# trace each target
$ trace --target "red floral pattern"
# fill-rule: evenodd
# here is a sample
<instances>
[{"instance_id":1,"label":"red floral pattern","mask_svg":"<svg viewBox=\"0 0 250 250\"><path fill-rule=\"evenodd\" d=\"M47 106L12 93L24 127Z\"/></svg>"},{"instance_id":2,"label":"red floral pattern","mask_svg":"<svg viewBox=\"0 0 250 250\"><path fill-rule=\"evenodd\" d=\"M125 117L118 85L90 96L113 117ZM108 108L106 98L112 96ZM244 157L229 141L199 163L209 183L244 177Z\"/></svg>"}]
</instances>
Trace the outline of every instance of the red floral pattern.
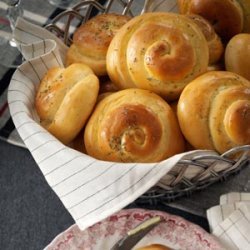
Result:
<instances>
[{"instance_id":1,"label":"red floral pattern","mask_svg":"<svg viewBox=\"0 0 250 250\"><path fill-rule=\"evenodd\" d=\"M190 250L218 250L224 249L219 244L214 237L197 225L193 224L178 216L171 215L165 212L139 209L129 209L127 210L123 210L96 224L83 231L78 228L76 224L72 226L64 232L57 236L45 249L48 250L73 250L77 249L88 250L109 250L114 244L118 240L125 235L127 231L133 228L145 220L157 215L163 217L165 222L161 223L153 230L144 237L140 244L157 243L165 244L175 249Z\"/></svg>"}]
</instances>

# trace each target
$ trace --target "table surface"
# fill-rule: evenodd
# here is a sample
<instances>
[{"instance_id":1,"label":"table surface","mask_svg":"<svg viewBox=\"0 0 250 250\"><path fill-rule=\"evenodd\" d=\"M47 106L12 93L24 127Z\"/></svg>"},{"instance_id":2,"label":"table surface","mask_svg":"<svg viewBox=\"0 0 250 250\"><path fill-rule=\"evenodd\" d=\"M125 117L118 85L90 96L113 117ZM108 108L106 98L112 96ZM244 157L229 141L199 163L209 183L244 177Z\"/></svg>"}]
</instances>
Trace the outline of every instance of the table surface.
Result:
<instances>
[{"instance_id":1,"label":"table surface","mask_svg":"<svg viewBox=\"0 0 250 250\"><path fill-rule=\"evenodd\" d=\"M66 210L56 195L48 185L44 177L27 149L13 145L0 139L0 186L1 190L0 195L0 249L42 249L54 239L54 237L71 226L74 222L70 215ZM230 177L226 181L214 184L204 190L195 192L188 197L182 197L175 201L170 203L145 204L139 206L144 208L161 210L181 216L201 226L206 230L209 230L206 218L206 210L211 207L218 204L220 195L226 193L236 191L244 191L244 186L249 183L250 167L246 166L240 173ZM22 5L25 10L24 15L37 23L43 23L47 22L48 17L52 17L58 13L53 6L43 0L23 0ZM8 80L13 72L6 68L0 65L0 89ZM5 3L0 0L0 15L4 14ZM139 10L143 0L137 0L135 7ZM133 203L126 208L138 207L138 204ZM2 98L6 98L6 93L3 93ZM4 125L0 121L0 127ZM8 73L6 78L6 71Z\"/></svg>"}]
</instances>

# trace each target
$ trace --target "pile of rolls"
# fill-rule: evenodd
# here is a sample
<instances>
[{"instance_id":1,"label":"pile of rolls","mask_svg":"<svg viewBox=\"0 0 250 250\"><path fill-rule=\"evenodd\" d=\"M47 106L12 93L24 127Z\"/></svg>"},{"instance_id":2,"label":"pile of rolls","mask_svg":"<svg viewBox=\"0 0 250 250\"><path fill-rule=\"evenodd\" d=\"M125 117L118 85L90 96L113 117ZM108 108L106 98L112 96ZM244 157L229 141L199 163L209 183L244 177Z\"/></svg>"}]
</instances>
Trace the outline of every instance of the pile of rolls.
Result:
<instances>
[{"instance_id":1,"label":"pile of rolls","mask_svg":"<svg viewBox=\"0 0 250 250\"><path fill-rule=\"evenodd\" d=\"M123 16L118 14L101 14L89 20L75 31L72 44L68 50L64 68L51 68L43 78L38 89L35 101L35 106L42 126L62 142L99 160L118 162L158 162L177 154L192 149L209 149L222 153L236 146L250 144L250 18L250 2L242 0L195 0L178 0L180 13L157 12L147 13L134 17ZM223 11L218 11L218 3Z\"/></svg>"}]
</instances>

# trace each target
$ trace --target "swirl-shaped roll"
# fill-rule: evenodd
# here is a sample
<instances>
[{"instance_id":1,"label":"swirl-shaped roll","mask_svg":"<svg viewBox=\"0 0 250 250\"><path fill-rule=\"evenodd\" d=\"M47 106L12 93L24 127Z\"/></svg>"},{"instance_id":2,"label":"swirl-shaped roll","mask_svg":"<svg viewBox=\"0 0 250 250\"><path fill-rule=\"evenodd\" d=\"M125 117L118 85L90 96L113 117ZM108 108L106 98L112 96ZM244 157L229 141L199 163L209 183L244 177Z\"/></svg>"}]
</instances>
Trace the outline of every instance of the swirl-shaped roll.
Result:
<instances>
[{"instance_id":1,"label":"swirl-shaped roll","mask_svg":"<svg viewBox=\"0 0 250 250\"><path fill-rule=\"evenodd\" d=\"M250 82L246 79L234 73L223 71L214 71L212 72L208 72L192 81L183 91L179 99L177 111L178 118L181 129L184 135L191 145L198 149L211 149L222 153L236 146L250 144Z\"/></svg>"},{"instance_id":2,"label":"swirl-shaped roll","mask_svg":"<svg viewBox=\"0 0 250 250\"><path fill-rule=\"evenodd\" d=\"M154 92L169 100L177 99L183 89L186 85L190 81L207 70L208 62L208 46L205 38L197 25L191 20L183 15L171 13L159 13L147 13L133 18L119 30L112 40L107 53L107 68L108 74L113 82L121 89L134 87L149 90Z\"/></svg>"},{"instance_id":3,"label":"swirl-shaped roll","mask_svg":"<svg viewBox=\"0 0 250 250\"><path fill-rule=\"evenodd\" d=\"M86 126L84 134L84 140L87 153L97 159L116 162L157 162L184 151L184 144L183 137L180 131L176 116L166 101L156 94L146 90L132 88L130 89L122 90L109 95L100 101L91 116Z\"/></svg>"}]
</instances>

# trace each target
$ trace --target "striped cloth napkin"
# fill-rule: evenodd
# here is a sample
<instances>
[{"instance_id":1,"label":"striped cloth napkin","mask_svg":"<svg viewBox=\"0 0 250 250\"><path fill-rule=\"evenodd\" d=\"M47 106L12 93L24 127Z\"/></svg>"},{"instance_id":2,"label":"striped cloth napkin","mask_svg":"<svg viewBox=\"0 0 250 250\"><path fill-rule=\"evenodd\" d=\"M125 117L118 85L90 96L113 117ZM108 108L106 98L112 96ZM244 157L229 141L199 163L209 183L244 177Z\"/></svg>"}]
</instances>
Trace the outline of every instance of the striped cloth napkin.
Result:
<instances>
[{"instance_id":1,"label":"striped cloth napkin","mask_svg":"<svg viewBox=\"0 0 250 250\"><path fill-rule=\"evenodd\" d=\"M233 192L220 196L220 204L211 208L207 210L207 216L209 223L210 229L212 234L216 236L226 248L228 250L233 250L237 249L244 250L250 250L250 193L241 193Z\"/></svg>"}]
</instances>

